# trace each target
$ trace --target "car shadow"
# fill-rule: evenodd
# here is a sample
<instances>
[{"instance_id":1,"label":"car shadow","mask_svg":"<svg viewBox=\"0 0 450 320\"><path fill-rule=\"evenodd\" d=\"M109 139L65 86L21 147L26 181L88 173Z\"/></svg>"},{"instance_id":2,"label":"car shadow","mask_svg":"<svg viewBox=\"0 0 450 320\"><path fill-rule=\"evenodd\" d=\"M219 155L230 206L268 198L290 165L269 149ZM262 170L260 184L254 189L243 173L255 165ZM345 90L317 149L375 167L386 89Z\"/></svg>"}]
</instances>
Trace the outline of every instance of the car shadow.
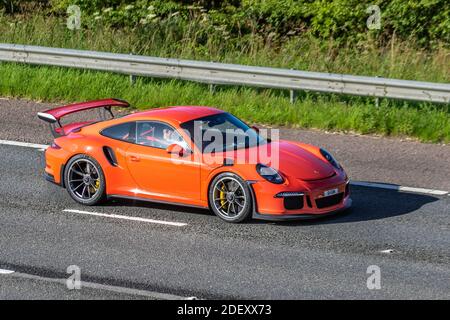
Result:
<instances>
[{"instance_id":1,"label":"car shadow","mask_svg":"<svg viewBox=\"0 0 450 320\"><path fill-rule=\"evenodd\" d=\"M351 186L351 197L353 201L353 206L348 210L331 215L309 220L281 221L276 222L261 220L250 220L246 224L265 224L270 223L279 225L292 226L308 225L357 222L383 219L408 214L417 210L425 205L439 200L438 197L428 195L402 192L394 190L383 189L359 186ZM205 216L211 216L214 214L207 209L160 203L139 200L117 199L112 199L102 206L147 208L155 210L172 211Z\"/></svg>"},{"instance_id":2,"label":"car shadow","mask_svg":"<svg viewBox=\"0 0 450 320\"><path fill-rule=\"evenodd\" d=\"M409 214L419 209L425 205L433 202L440 201L439 197L429 195L403 192L395 190L358 186L351 186L351 197L353 201L352 207L345 211L336 214L313 220L282 222L276 224L293 226L298 225L342 223L357 222L384 219L397 216Z\"/></svg>"},{"instance_id":3,"label":"car shadow","mask_svg":"<svg viewBox=\"0 0 450 320\"><path fill-rule=\"evenodd\" d=\"M114 198L101 205L105 206L124 207L129 207L144 208L156 210L171 211L203 215L213 215L209 210L205 208L205 209L197 207L191 207L183 205L170 204L154 202L142 200L125 199L119 198Z\"/></svg>"}]
</instances>

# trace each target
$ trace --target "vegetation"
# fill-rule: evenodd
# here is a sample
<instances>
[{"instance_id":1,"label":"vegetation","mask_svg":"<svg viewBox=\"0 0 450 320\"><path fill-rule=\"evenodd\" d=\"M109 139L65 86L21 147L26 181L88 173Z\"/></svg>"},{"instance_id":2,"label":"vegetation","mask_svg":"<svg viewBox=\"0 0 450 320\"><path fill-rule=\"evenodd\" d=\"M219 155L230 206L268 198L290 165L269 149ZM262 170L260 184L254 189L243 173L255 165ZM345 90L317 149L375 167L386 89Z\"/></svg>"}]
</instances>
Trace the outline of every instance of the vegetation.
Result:
<instances>
[{"instance_id":1,"label":"vegetation","mask_svg":"<svg viewBox=\"0 0 450 320\"><path fill-rule=\"evenodd\" d=\"M324 72L332 72L450 83L450 3L446 0L373 0L369 1L343 0L277 0L178 1L148 0L38 0L32 1L0 0L0 42L27 44L106 51L279 67ZM126 76L97 72L6 64L0 64L0 94L51 101L78 101L110 96L123 97L139 108L179 104L217 105L253 122L290 126L416 137L424 141L450 142L450 106L434 105L382 100L379 108L375 108L373 99L319 94L302 94L296 104L290 104L285 91L245 88L219 87L213 95L205 85L186 82L140 79L131 87ZM81 29L69 30L66 25L68 5L78 4L81 9ZM372 13L367 11L369 4L378 4L381 10L381 29L367 29L366 22Z\"/></svg>"},{"instance_id":2,"label":"vegetation","mask_svg":"<svg viewBox=\"0 0 450 320\"><path fill-rule=\"evenodd\" d=\"M382 39L391 36L394 32L403 40L414 40L424 46L435 45L440 42L448 43L450 39L450 3L446 0L276 0L228 0L220 1L198 0L33 0L1 0L0 4L9 12L25 12L38 5L43 11L65 16L67 8L71 5L77 5L81 8L86 24L99 22L118 27L130 27L134 28L142 26L159 27L160 23L183 25L195 20L201 25L201 36L205 42L210 29L218 28L232 38L258 33L263 37L272 41L277 41L287 36L302 35L306 32L323 39L331 38L346 41L359 41L374 37ZM367 32L366 20L374 12L367 9L372 5L378 5L380 9L382 28Z\"/></svg>"}]
</instances>

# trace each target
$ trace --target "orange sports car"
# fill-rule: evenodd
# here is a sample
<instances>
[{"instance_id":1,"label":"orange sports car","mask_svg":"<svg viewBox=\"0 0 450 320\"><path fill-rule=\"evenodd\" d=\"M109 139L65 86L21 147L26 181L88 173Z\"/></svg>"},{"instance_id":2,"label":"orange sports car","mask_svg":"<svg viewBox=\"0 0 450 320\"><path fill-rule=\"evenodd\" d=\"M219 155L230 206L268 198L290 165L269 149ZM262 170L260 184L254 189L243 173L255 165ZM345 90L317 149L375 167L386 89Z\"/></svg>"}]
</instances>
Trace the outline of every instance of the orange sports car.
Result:
<instances>
[{"instance_id":1,"label":"orange sports car","mask_svg":"<svg viewBox=\"0 0 450 320\"><path fill-rule=\"evenodd\" d=\"M39 118L49 123L55 139L45 153L46 162L45 173L46 179L67 189L69 194L76 202L86 205L95 205L109 198L126 198L208 208L225 221L240 222L248 218L276 220L316 218L343 210L351 206L348 178L342 166L324 149L296 141L273 141L262 134L262 130L249 126L229 113L211 107L181 106L153 109L115 118L111 107L128 108L129 104L125 101L117 99L107 99L64 106L38 113ZM94 120L63 124L61 119L67 115L96 108L103 112L100 121Z\"/></svg>"}]
</instances>

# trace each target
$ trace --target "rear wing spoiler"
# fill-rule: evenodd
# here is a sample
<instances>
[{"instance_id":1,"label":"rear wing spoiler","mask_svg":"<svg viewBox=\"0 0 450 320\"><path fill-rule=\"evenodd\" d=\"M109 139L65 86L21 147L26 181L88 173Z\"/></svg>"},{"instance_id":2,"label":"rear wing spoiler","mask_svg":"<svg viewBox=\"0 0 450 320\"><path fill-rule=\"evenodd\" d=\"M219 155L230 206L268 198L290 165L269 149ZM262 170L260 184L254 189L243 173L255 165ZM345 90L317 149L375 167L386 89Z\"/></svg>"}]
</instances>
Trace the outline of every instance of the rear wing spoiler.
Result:
<instances>
[{"instance_id":1,"label":"rear wing spoiler","mask_svg":"<svg viewBox=\"0 0 450 320\"><path fill-rule=\"evenodd\" d=\"M50 124L52 132L55 137L60 136L64 133L63 127L60 122L61 118L70 114L93 109L102 108L112 116L110 117L115 117L111 110L112 107L118 107L127 108L130 106L128 102L118 99L105 99L101 100L97 100L63 106L37 113L38 118ZM57 124L60 128L55 128Z\"/></svg>"},{"instance_id":2,"label":"rear wing spoiler","mask_svg":"<svg viewBox=\"0 0 450 320\"><path fill-rule=\"evenodd\" d=\"M111 107L116 106L125 108L129 107L129 103L123 100L117 99L105 99L103 100L98 100L80 103L63 106L52 109L38 113L38 118L44 121L51 123L59 123L60 119L65 116L70 114L92 109L104 107L113 116L111 111Z\"/></svg>"}]
</instances>

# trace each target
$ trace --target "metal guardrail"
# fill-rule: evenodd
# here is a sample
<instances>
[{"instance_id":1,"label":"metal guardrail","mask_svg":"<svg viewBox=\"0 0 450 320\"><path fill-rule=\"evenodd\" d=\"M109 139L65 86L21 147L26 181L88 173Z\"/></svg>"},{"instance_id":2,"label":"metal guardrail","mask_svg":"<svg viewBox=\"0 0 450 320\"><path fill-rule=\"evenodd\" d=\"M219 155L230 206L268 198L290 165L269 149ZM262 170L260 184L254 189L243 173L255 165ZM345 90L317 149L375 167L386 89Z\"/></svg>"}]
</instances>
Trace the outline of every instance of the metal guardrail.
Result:
<instances>
[{"instance_id":1,"label":"metal guardrail","mask_svg":"<svg viewBox=\"0 0 450 320\"><path fill-rule=\"evenodd\" d=\"M450 84L435 83L351 75L309 72L286 69L261 67L186 60L173 59L90 51L9 44L0 44L0 61L79 68L106 71L140 76L179 79L212 84L240 85L291 90L291 93L300 90L384 98L390 98L441 103L450 103Z\"/></svg>"}]
</instances>

